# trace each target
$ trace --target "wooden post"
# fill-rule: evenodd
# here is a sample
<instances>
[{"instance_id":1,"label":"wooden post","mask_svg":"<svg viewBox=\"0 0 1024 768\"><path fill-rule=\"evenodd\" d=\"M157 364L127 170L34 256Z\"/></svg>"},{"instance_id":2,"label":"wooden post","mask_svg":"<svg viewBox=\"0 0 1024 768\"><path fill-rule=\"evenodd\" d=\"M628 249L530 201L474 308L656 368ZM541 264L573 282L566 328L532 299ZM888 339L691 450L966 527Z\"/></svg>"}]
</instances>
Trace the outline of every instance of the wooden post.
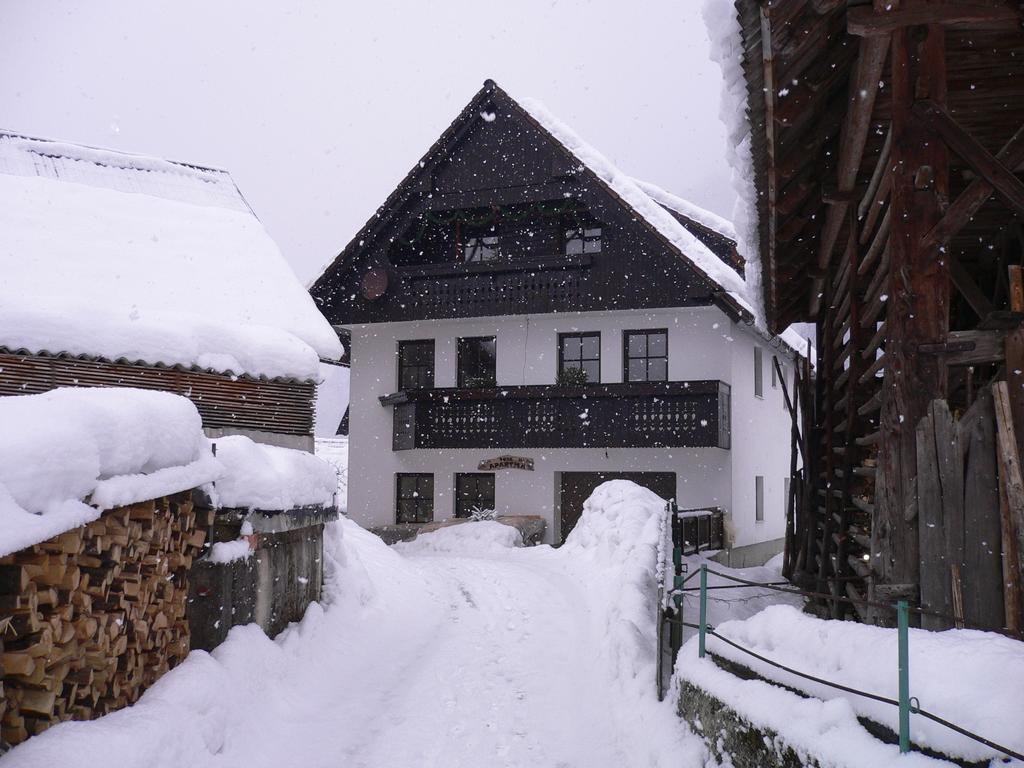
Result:
<instances>
[{"instance_id":1,"label":"wooden post","mask_svg":"<svg viewBox=\"0 0 1024 768\"><path fill-rule=\"evenodd\" d=\"M948 153L941 141L936 140L912 114L915 101L927 99L944 106L946 98L945 33L940 25L901 28L893 32L891 54L892 78L892 121L890 266L891 272L886 324L886 356L881 417L880 471L872 533L872 564L881 583L919 585L918 520L904 517L916 472L916 428L932 400L945 398L947 386L946 364L941 356L918 353L921 344L946 342L950 288L949 266L937 246L921 247L922 240L940 219L944 202L948 200Z\"/></svg>"},{"instance_id":2,"label":"wooden post","mask_svg":"<svg viewBox=\"0 0 1024 768\"><path fill-rule=\"evenodd\" d=\"M1000 475L1002 559L1004 579L1004 594L1007 628L1013 631L1021 631L1021 578L1024 573L1024 484L1006 381L993 384L993 392L997 430L997 451Z\"/></svg>"},{"instance_id":3,"label":"wooden post","mask_svg":"<svg viewBox=\"0 0 1024 768\"><path fill-rule=\"evenodd\" d=\"M1024 456L1024 330L1018 328L1006 334L1005 342L1006 379L1011 412L1017 440L1018 454ZM1012 265L1008 267L1010 307L1011 311L1024 313L1024 277L1021 266Z\"/></svg>"}]
</instances>

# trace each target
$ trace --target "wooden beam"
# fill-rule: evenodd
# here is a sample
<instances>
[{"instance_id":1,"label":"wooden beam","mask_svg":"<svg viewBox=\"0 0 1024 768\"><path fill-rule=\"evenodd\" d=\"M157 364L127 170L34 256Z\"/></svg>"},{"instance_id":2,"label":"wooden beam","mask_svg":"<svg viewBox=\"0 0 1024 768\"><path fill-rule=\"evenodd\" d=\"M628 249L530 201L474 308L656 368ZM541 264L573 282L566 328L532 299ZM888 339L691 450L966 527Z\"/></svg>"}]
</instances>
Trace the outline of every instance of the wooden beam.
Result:
<instances>
[{"instance_id":1,"label":"wooden beam","mask_svg":"<svg viewBox=\"0 0 1024 768\"><path fill-rule=\"evenodd\" d=\"M891 276L886 304L883 400L880 415L879 469L872 525L872 562L881 583L919 584L919 519L905 520L904 512L915 494L914 481L918 466L915 428L928 411L930 402L946 398L947 366L940 356L918 353L920 344L946 343L949 330L949 267L936 248L925 252L920 246L922 235L930 230L941 216L941 201L948 198L948 156L945 144L932 140L920 121L913 119L914 101L926 98L943 105L946 95L945 30L933 24L923 31L900 29L893 34L891 68L892 130L889 256ZM873 376L877 361L865 375ZM924 490L918 485L916 493L920 499Z\"/></svg>"},{"instance_id":2,"label":"wooden beam","mask_svg":"<svg viewBox=\"0 0 1024 768\"><path fill-rule=\"evenodd\" d=\"M854 188L871 123L871 118L884 64L888 54L889 41L885 36L865 38L861 41L857 60L853 67L848 89L847 110L840 140L839 160L836 187L839 192L848 192ZM819 268L827 267L843 224L846 220L848 202L839 202L829 207L820 238L818 261ZM810 315L816 315L821 305L822 282L816 279L811 292Z\"/></svg>"},{"instance_id":3,"label":"wooden beam","mask_svg":"<svg viewBox=\"0 0 1024 768\"><path fill-rule=\"evenodd\" d=\"M963 159L994 188L1015 211L1019 215L1024 216L1024 183L1008 168L1001 162L990 154L970 133L965 130L946 108L929 100L917 102L913 109L914 116L921 120L927 128L943 139L949 148Z\"/></svg>"},{"instance_id":4,"label":"wooden beam","mask_svg":"<svg viewBox=\"0 0 1024 768\"><path fill-rule=\"evenodd\" d=\"M945 343L923 344L917 348L921 354L942 355L949 366L961 366L996 363L1001 363L1005 358L1004 340L1005 332L991 330L952 331Z\"/></svg>"},{"instance_id":5,"label":"wooden beam","mask_svg":"<svg viewBox=\"0 0 1024 768\"><path fill-rule=\"evenodd\" d=\"M949 207L943 217L925 237L922 245L926 248L946 243L966 225L988 199L994 190L986 178L979 176L970 183ZM1009 169L1016 169L1024 160L1024 126L1022 126L1000 150L995 159Z\"/></svg>"},{"instance_id":6,"label":"wooden beam","mask_svg":"<svg viewBox=\"0 0 1024 768\"><path fill-rule=\"evenodd\" d=\"M949 264L950 272L950 279L980 319L983 319L991 313L993 309L992 304L977 285L972 276L963 266L955 255L947 251L945 257ZM929 250L935 247L934 243L925 248ZM923 242L928 243L927 236Z\"/></svg>"},{"instance_id":7,"label":"wooden beam","mask_svg":"<svg viewBox=\"0 0 1024 768\"><path fill-rule=\"evenodd\" d=\"M1024 331L1019 326L1007 332L1005 340L1006 366L1006 376L1010 406L1018 439L1018 451L1024 456ZM1015 312L1024 312L1024 275L1019 265L1008 266L1010 309Z\"/></svg>"},{"instance_id":8,"label":"wooden beam","mask_svg":"<svg viewBox=\"0 0 1024 768\"><path fill-rule=\"evenodd\" d=\"M850 35L865 37L887 35L905 27L931 24L969 26L981 25L987 27L1006 25L1009 30L1021 24L1021 11L1005 4L990 2L958 2L940 1L923 4L917 4L891 10L878 10L868 5L850 8L847 12L847 30Z\"/></svg>"}]
</instances>

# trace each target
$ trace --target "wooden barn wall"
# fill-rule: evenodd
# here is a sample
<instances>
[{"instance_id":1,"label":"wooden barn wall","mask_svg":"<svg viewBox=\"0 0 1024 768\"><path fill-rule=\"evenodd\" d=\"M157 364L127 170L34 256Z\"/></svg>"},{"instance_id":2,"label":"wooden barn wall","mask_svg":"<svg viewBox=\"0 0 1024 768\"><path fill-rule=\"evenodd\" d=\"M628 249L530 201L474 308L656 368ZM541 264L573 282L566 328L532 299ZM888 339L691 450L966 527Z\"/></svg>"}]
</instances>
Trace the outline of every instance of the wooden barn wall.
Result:
<instances>
[{"instance_id":1,"label":"wooden barn wall","mask_svg":"<svg viewBox=\"0 0 1024 768\"><path fill-rule=\"evenodd\" d=\"M816 321L818 355L808 420L794 428L806 471L805 494L791 504L786 559L788 573L811 589L843 598L889 602L901 597L944 615L921 618L932 629L964 624L1021 631L1024 530L1024 491L1015 499L1024 432L1024 401L1019 370L1024 370L1024 291L1019 266L1024 256L1024 186L1019 175L1024 158L1024 41L1019 8L986 6L975 21L943 17L941 7L911 1L905 5L907 24L877 13L870 4L781 0L768 4L736 0L743 32L762 243L770 327L780 329L794 321ZM822 600L819 607L837 618L855 612L866 620L891 621L891 616L836 600ZM1000 409L999 386L1008 392ZM932 23L916 24L915 12Z\"/></svg>"},{"instance_id":2,"label":"wooden barn wall","mask_svg":"<svg viewBox=\"0 0 1024 768\"><path fill-rule=\"evenodd\" d=\"M315 386L312 382L255 379L126 363L114 363L73 358L0 352L0 396L42 393L58 387L129 387L167 391L187 397L195 404L202 418L204 427L245 429L304 436L313 433Z\"/></svg>"}]
</instances>

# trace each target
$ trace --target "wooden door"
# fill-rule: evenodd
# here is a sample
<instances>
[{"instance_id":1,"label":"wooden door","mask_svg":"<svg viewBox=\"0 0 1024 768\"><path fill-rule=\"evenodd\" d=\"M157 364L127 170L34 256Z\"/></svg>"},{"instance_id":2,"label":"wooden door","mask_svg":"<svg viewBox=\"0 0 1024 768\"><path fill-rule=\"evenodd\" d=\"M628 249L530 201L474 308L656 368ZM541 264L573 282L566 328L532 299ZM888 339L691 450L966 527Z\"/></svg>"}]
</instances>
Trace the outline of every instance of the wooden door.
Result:
<instances>
[{"instance_id":1,"label":"wooden door","mask_svg":"<svg viewBox=\"0 0 1024 768\"><path fill-rule=\"evenodd\" d=\"M561 475L560 498L561 513L560 518L560 537L563 542L581 516L584 502L600 484L610 480L619 479L629 480L649 489L664 499L676 498L676 474L672 472L610 472L565 472Z\"/></svg>"}]
</instances>

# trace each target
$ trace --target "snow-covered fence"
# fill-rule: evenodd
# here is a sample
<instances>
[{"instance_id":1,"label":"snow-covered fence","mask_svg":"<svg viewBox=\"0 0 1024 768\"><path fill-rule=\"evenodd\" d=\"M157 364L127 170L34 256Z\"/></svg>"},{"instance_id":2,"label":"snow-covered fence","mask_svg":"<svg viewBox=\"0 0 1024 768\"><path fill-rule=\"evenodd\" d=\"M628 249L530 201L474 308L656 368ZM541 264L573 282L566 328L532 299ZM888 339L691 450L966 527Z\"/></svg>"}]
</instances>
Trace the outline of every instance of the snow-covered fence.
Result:
<instances>
[{"instance_id":1,"label":"snow-covered fence","mask_svg":"<svg viewBox=\"0 0 1024 768\"><path fill-rule=\"evenodd\" d=\"M736 588L755 586L808 597L848 600L772 583L759 583L701 566L701 570L682 581L675 591L686 590L685 581L698 574L700 599L698 624L676 620L679 625L697 629L697 659L718 655L727 664L745 667L763 679L827 699L829 689L850 695L855 712L897 733L901 754L911 750L911 715L917 715L914 740L921 748L973 760L1005 756L1024 761L1024 716L1006 717L1024 677L1024 646L1016 640L973 630L952 630L942 633L913 629L915 646L920 646L918 659L929 673L915 679L915 690L955 719L967 719L966 727L922 707L918 697L911 697L909 613L933 615L937 613L899 601L893 605L871 601L859 601L876 610L893 610L897 616L897 628L870 627L812 618L789 607L775 606L744 622L729 622L716 629L707 622L708 573L737 583ZM876 679L895 640L896 668L887 683L896 682L896 698L858 687L874 682L876 689L885 689L885 681ZM959 708L956 703L974 690L981 690L988 703ZM952 667L960 667L961 686L950 681ZM834 658L837 648L853 661L850 665ZM970 729L998 729L991 739ZM803 670L782 663L779 659L795 658ZM962 691L956 701L950 702L949 690ZM712 637L716 641L713 652L706 647ZM773 653L774 659L748 646Z\"/></svg>"}]
</instances>

